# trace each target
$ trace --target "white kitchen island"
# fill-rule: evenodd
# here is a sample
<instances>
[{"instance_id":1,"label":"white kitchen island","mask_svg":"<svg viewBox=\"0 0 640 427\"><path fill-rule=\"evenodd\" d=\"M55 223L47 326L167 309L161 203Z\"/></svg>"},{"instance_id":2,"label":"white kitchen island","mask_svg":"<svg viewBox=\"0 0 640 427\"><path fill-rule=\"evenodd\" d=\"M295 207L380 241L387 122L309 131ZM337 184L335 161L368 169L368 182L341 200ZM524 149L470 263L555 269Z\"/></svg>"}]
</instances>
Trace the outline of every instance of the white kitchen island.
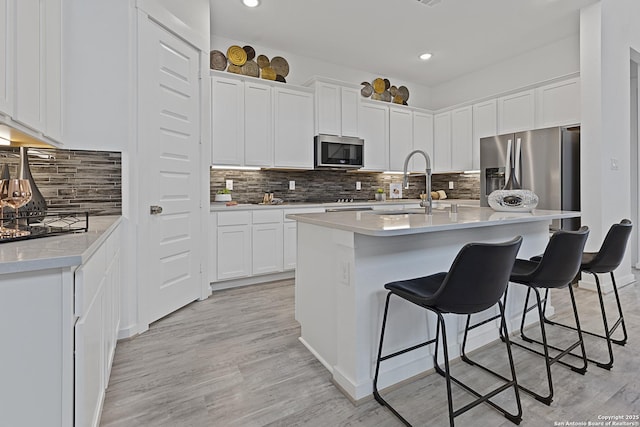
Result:
<instances>
[{"instance_id":1,"label":"white kitchen island","mask_svg":"<svg viewBox=\"0 0 640 427\"><path fill-rule=\"evenodd\" d=\"M579 212L537 210L531 213L510 213L496 212L491 209L460 205L457 213L451 213L448 207L435 208L431 216L424 215L424 209L410 209L403 212L357 211L287 215L297 221L297 264L295 282L295 315L301 326L301 341L332 374L334 383L351 399L356 402L371 395L377 349L386 293L384 284L392 281L422 276L448 270L455 256L463 245L470 242L501 242L522 234L523 241L518 257L526 258L543 252L549 237L549 223L554 219L580 216ZM435 316L403 300L392 298L384 349L385 354L420 342L435 335ZM383 388L413 377L433 367L431 345L382 363L379 386ZM465 318L461 316L446 315L450 358L458 357ZM519 285L510 285L507 309L510 330L518 326L524 299L524 289ZM470 348L476 348L498 338L498 320L475 330L468 344ZM484 316L488 317L492 314L490 309Z\"/></svg>"}]
</instances>

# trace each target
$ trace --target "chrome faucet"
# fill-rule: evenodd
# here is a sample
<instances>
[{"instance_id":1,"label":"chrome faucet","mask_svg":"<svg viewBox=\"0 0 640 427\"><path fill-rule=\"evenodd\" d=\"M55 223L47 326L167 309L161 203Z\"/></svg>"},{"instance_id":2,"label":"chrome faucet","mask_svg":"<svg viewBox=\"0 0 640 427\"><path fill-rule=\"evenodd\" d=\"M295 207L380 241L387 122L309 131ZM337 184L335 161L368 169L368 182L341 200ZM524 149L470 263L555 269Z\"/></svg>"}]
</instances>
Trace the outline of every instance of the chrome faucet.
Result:
<instances>
[{"instance_id":1,"label":"chrome faucet","mask_svg":"<svg viewBox=\"0 0 640 427\"><path fill-rule=\"evenodd\" d=\"M430 158L427 153L421 150L414 150L407 156L404 162L403 177L403 186L405 189L409 189L408 172L408 164L411 157L415 154L420 153L425 157L426 165L425 177L426 183L426 200L421 200L420 206L425 208L425 215L432 215L432 208L431 185L431 163Z\"/></svg>"}]
</instances>

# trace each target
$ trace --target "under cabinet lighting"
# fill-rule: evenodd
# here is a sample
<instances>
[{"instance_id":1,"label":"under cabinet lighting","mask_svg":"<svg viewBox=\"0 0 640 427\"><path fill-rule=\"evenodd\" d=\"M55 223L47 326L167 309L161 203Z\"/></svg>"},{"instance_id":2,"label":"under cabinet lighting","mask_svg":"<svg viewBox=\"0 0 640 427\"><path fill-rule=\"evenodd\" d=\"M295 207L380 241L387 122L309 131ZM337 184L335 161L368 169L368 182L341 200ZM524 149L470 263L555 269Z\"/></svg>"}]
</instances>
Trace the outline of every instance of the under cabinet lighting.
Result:
<instances>
[{"instance_id":1,"label":"under cabinet lighting","mask_svg":"<svg viewBox=\"0 0 640 427\"><path fill-rule=\"evenodd\" d=\"M242 0L242 1L245 6L253 8L259 6L260 3L259 0Z\"/></svg>"},{"instance_id":2,"label":"under cabinet lighting","mask_svg":"<svg viewBox=\"0 0 640 427\"><path fill-rule=\"evenodd\" d=\"M212 164L211 169L215 169L217 170L221 169L228 170L261 170L261 168L260 167L240 166L231 166L217 165L213 165Z\"/></svg>"},{"instance_id":3,"label":"under cabinet lighting","mask_svg":"<svg viewBox=\"0 0 640 427\"><path fill-rule=\"evenodd\" d=\"M402 175L403 173L404 172L396 171L384 171L383 174L394 175Z\"/></svg>"},{"instance_id":4,"label":"under cabinet lighting","mask_svg":"<svg viewBox=\"0 0 640 427\"><path fill-rule=\"evenodd\" d=\"M11 143L11 141L7 139L0 137L0 145L3 146L9 146Z\"/></svg>"}]
</instances>

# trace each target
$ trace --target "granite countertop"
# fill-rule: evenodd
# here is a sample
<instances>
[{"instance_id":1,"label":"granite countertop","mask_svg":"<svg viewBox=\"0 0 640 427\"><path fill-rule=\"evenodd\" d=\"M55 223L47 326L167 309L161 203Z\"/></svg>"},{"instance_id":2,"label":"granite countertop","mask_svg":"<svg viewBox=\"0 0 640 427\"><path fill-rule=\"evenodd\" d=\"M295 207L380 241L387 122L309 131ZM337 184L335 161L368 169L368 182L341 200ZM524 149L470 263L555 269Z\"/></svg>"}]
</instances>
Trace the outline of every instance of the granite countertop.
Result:
<instances>
[{"instance_id":1,"label":"granite countertop","mask_svg":"<svg viewBox=\"0 0 640 427\"><path fill-rule=\"evenodd\" d=\"M78 266L84 263L100 246L121 221L121 216L89 216L89 231L81 233L72 233L64 235L38 238L30 240L24 240L4 243L0 243L0 274L17 273L55 268Z\"/></svg>"},{"instance_id":2,"label":"granite countertop","mask_svg":"<svg viewBox=\"0 0 640 427\"><path fill-rule=\"evenodd\" d=\"M490 208L459 205L457 213L450 213L450 207L443 205L434 207L432 216L424 215L424 209L419 208L403 210L399 212L369 211L351 211L320 213L296 214L288 214L287 218L301 222L373 236L392 236L463 229L517 223L543 221L550 221L554 219L576 217L581 216L581 212L571 211L535 210L530 213L497 212Z\"/></svg>"},{"instance_id":3,"label":"granite countertop","mask_svg":"<svg viewBox=\"0 0 640 427\"><path fill-rule=\"evenodd\" d=\"M232 206L226 206L224 202L212 202L210 206L210 211L248 210L267 209L291 209L309 207L333 207L372 206L379 207L410 204L419 204L421 199L389 199L384 202L378 202L374 200L365 201L343 202L312 203L308 202L287 202L280 204L269 205L259 204L240 204ZM443 206L449 207L452 202L460 205L479 206L480 200L464 199L445 199L443 200L434 200L434 207Z\"/></svg>"}]
</instances>

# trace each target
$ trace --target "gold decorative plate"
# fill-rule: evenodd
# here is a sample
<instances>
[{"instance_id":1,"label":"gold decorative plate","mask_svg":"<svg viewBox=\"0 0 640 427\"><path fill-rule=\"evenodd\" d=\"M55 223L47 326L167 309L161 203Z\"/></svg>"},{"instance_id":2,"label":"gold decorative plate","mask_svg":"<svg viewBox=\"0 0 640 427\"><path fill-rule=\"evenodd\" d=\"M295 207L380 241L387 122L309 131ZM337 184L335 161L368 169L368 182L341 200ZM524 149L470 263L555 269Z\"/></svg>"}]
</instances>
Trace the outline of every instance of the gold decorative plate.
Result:
<instances>
[{"instance_id":1,"label":"gold decorative plate","mask_svg":"<svg viewBox=\"0 0 640 427\"><path fill-rule=\"evenodd\" d=\"M247 60L247 54L244 49L236 45L234 45L229 47L227 52L227 56L229 60L233 65L240 66L244 65Z\"/></svg>"},{"instance_id":2,"label":"gold decorative plate","mask_svg":"<svg viewBox=\"0 0 640 427\"><path fill-rule=\"evenodd\" d=\"M406 102L409 98L409 91L407 87L405 86L400 86L398 89L397 95L401 97L403 101L405 101Z\"/></svg>"},{"instance_id":3,"label":"gold decorative plate","mask_svg":"<svg viewBox=\"0 0 640 427\"><path fill-rule=\"evenodd\" d=\"M385 83L383 79L381 78L376 78L373 82L373 88L375 92L375 93L380 94L384 92L385 90Z\"/></svg>"},{"instance_id":4,"label":"gold decorative plate","mask_svg":"<svg viewBox=\"0 0 640 427\"><path fill-rule=\"evenodd\" d=\"M239 66L233 64L229 64L227 68L227 71L231 73L240 74L242 74L242 68Z\"/></svg>"},{"instance_id":5,"label":"gold decorative plate","mask_svg":"<svg viewBox=\"0 0 640 427\"><path fill-rule=\"evenodd\" d=\"M276 71L271 67L263 67L261 71L261 76L263 79L270 80L275 80L277 75Z\"/></svg>"}]
</instances>

